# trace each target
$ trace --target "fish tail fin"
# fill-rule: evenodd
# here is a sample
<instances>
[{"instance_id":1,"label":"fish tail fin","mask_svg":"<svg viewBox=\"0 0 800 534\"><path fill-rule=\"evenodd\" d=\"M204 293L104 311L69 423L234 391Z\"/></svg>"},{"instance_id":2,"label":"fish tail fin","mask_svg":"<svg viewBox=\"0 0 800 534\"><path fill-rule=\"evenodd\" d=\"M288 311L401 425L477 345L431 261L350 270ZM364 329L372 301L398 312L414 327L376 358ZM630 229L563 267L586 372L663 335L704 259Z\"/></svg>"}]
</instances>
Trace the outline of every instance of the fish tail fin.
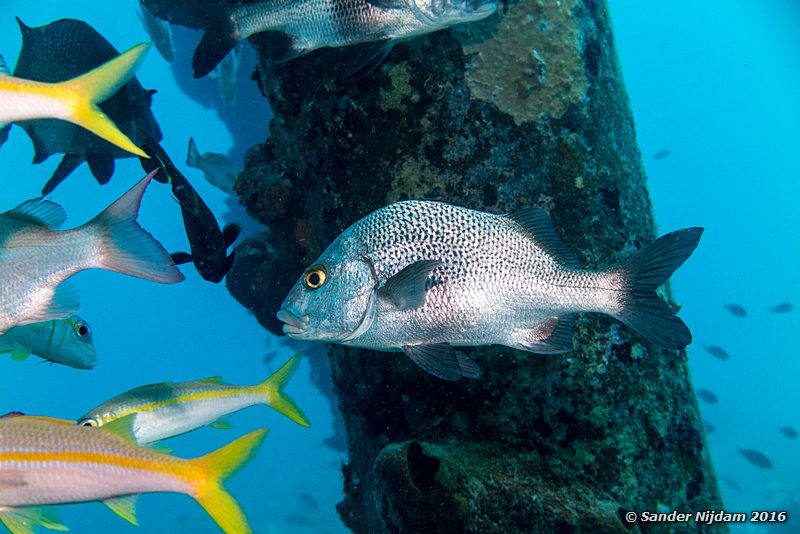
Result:
<instances>
[{"instance_id":1,"label":"fish tail fin","mask_svg":"<svg viewBox=\"0 0 800 534\"><path fill-rule=\"evenodd\" d=\"M65 526L59 522L55 509L44 507L23 507L21 508L10 508L0 511L0 522L13 534L33 534L35 526L40 526L47 529L64 532L70 530Z\"/></svg>"},{"instance_id":2,"label":"fish tail fin","mask_svg":"<svg viewBox=\"0 0 800 534\"><path fill-rule=\"evenodd\" d=\"M194 497L225 533L236 534L251 533L247 520L235 499L222 487L222 482L231 476L248 461L252 458L267 433L267 429L259 429L239 438L219 449L205 456L190 461L193 467L198 473L200 478L196 480Z\"/></svg>"},{"instance_id":3,"label":"fish tail fin","mask_svg":"<svg viewBox=\"0 0 800 534\"><path fill-rule=\"evenodd\" d=\"M71 99L67 120L87 129L100 137L124 150L141 157L148 158L147 154L132 142L97 105L112 96L133 77L136 70L143 60L144 55L151 45L147 42L134 47L87 73L62 83L74 95Z\"/></svg>"},{"instance_id":4,"label":"fish tail fin","mask_svg":"<svg viewBox=\"0 0 800 534\"><path fill-rule=\"evenodd\" d=\"M195 142L193 138L190 138L188 147L186 165L197 168L199 161L200 155Z\"/></svg>"},{"instance_id":5,"label":"fish tail fin","mask_svg":"<svg viewBox=\"0 0 800 534\"><path fill-rule=\"evenodd\" d=\"M136 221L142 197L155 172L154 171L141 180L126 193L83 227L98 236L101 259L97 267L161 283L175 283L185 279L162 245Z\"/></svg>"},{"instance_id":6,"label":"fish tail fin","mask_svg":"<svg viewBox=\"0 0 800 534\"><path fill-rule=\"evenodd\" d=\"M202 78L211 72L222 60L229 53L235 48L239 41L236 36L236 30L234 21L230 14L213 18L197 46L192 58L192 65L194 78Z\"/></svg>"},{"instance_id":7,"label":"fish tail fin","mask_svg":"<svg viewBox=\"0 0 800 534\"><path fill-rule=\"evenodd\" d=\"M297 405L293 399L283 392L283 389L289 381L296 370L299 360L300 353L296 353L279 369L272 375L264 381L256 386L262 391L268 405L301 426L310 427L310 423L304 413Z\"/></svg>"},{"instance_id":8,"label":"fish tail fin","mask_svg":"<svg viewBox=\"0 0 800 534\"><path fill-rule=\"evenodd\" d=\"M621 305L621 310L613 315L653 343L668 349L681 349L691 343L692 335L685 323L677 317L670 306L657 295L656 290L686 261L696 248L704 229L695 227L678 230L665 235L644 247L613 269L626 280L628 288Z\"/></svg>"}]
</instances>

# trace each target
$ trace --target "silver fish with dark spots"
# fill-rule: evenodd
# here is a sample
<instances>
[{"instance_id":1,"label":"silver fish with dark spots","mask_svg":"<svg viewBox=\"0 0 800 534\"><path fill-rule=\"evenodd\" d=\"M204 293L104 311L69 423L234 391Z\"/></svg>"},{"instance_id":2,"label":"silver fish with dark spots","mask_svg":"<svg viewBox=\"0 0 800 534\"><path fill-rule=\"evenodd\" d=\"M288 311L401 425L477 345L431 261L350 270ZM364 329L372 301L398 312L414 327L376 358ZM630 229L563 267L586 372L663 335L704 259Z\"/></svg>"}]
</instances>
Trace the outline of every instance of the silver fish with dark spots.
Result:
<instances>
[{"instance_id":1,"label":"silver fish with dark spots","mask_svg":"<svg viewBox=\"0 0 800 534\"><path fill-rule=\"evenodd\" d=\"M665 235L609 270L581 270L576 256L560 241L546 212L529 208L511 216L496 215L432 201L403 201L379 209L347 228L299 278L284 302L277 317L284 322L283 332L296 339L330 342L385 351L404 351L413 361L432 374L448 380L480 376L479 367L452 346L502 345L541 354L561 353L573 349L572 325L575 312L603 312L619 319L659 346L680 350L692 341L689 329L655 292L692 253L702 235L702 228L688 228Z\"/></svg>"},{"instance_id":2,"label":"silver fish with dark spots","mask_svg":"<svg viewBox=\"0 0 800 534\"><path fill-rule=\"evenodd\" d=\"M260 32L279 32L283 42L278 47L278 42L273 43L271 53L273 61L285 61L319 48L347 46L378 41L373 54L378 61L387 54L393 42L412 38L460 24L483 19L495 12L495 2L484 0L268 0L229 7L213 18L193 55L192 63L195 78L206 76L242 40Z\"/></svg>"}]
</instances>

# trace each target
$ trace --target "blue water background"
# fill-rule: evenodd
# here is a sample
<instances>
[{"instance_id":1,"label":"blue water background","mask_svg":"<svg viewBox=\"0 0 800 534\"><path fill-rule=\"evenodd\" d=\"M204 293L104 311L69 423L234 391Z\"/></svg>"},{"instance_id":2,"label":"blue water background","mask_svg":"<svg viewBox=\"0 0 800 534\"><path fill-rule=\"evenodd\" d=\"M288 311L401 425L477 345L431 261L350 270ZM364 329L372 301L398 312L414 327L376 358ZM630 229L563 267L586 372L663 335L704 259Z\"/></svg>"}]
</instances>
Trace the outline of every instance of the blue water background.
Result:
<instances>
[{"instance_id":1,"label":"blue water background","mask_svg":"<svg viewBox=\"0 0 800 534\"><path fill-rule=\"evenodd\" d=\"M791 510L800 515L800 444L777 433L781 425L800 427L797 352L798 310L782 316L768 311L781 300L800 305L797 200L800 195L800 100L800 8L795 1L750 2L610 1L620 61L633 108L660 233L687 226L702 225L707 230L695 255L673 278L673 288L696 342L688 349L694 383L719 395L719 405L701 405L703 416L717 428L707 437L717 472L740 486L719 482L728 510ZM34 357L20 364L0 358L0 410L74 418L108 398L138 385L164 381L185 381L220 375L232 383L247 384L263 380L294 352L271 336L220 286L202 281L191 266L185 266L186 283L163 286L103 271L83 272L74 278L83 298L80 313L93 327L100 365L90 372L39 363ZM340 454L322 445L333 429L328 403L310 382L308 361L304 361L288 390L312 420L312 429L301 428L266 407L255 407L230 417L234 430L202 429L167 443L182 457L201 455L252 429L266 426L272 429L259 455L227 484L258 533L345 531L332 506L341 499ZM144 87L158 89L152 107L165 135L162 144L220 219L239 220L225 194L205 182L200 172L183 166L188 138L193 135L202 151L243 153L241 148L267 137L269 112L253 85L239 88L237 144L214 108L202 106L179 89L169 65L153 49L137 75ZM85 19L121 51L148 38L135 14L136 1L5 1L0 8L0 52L13 67L21 44L14 14L33 27L64 17ZM140 531L95 503L61 507L62 519L75 532L217 532L213 523L197 504L184 495L144 495L139 501ZM68 227L86 222L144 175L136 159L118 160L115 176L107 186L99 187L83 165L50 196L69 211ZM30 165L33 149L23 130L15 127L0 154L0 211L36 196L59 162L59 155L39 166ZM188 249L178 209L167 188L154 182L145 196L139 221L171 251ZM759 470L740 456L737 447L760 449L773 460L774 470ZM214 80L203 80L194 86L206 101L221 107ZM185 52L175 60L186 62L199 33L175 28ZM702 345L723 345L732 356L728 361L713 359ZM750 314L742 320L722 309L729 301L743 305ZM672 155L659 161L652 156L662 148Z\"/></svg>"}]
</instances>

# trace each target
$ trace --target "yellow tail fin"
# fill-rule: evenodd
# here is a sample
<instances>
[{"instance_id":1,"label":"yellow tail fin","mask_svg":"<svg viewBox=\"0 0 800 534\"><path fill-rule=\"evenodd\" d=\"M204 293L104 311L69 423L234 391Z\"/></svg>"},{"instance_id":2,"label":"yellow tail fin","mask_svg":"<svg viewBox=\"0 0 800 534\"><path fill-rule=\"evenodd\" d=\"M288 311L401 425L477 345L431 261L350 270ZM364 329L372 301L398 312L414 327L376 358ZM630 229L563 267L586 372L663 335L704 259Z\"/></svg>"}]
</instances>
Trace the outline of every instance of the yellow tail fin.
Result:
<instances>
[{"instance_id":1,"label":"yellow tail fin","mask_svg":"<svg viewBox=\"0 0 800 534\"><path fill-rule=\"evenodd\" d=\"M138 156L148 158L149 156L132 142L97 105L112 96L131 79L151 44L145 43L133 47L122 54L87 73L62 83L63 88L74 95L71 101L71 108L68 120L94 133L105 140L121 148Z\"/></svg>"},{"instance_id":2,"label":"yellow tail fin","mask_svg":"<svg viewBox=\"0 0 800 534\"><path fill-rule=\"evenodd\" d=\"M254 387L260 388L266 398L266 403L271 407L298 424L305 427L311 427L310 423L303 412L289 396L285 394L282 390L291 378L296 370L299 360L300 353L296 353L277 371L263 382Z\"/></svg>"},{"instance_id":3,"label":"yellow tail fin","mask_svg":"<svg viewBox=\"0 0 800 534\"><path fill-rule=\"evenodd\" d=\"M241 437L216 451L192 461L192 465L196 473L195 498L226 534L249 534L251 530L243 513L235 500L222 486L222 482L231 476L248 461L250 460L266 436L267 429L260 429Z\"/></svg>"}]
</instances>

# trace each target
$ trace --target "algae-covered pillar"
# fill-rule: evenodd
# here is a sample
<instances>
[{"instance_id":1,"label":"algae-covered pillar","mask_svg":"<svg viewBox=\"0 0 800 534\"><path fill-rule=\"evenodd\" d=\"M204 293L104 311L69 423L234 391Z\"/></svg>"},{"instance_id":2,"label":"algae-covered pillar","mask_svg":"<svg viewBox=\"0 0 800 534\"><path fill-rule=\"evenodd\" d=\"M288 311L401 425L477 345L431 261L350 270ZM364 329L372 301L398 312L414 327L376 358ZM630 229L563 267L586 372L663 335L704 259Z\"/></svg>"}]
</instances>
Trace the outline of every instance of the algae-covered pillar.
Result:
<instances>
[{"instance_id":1,"label":"algae-covered pillar","mask_svg":"<svg viewBox=\"0 0 800 534\"><path fill-rule=\"evenodd\" d=\"M231 291L271 332L281 332L274 315L296 278L343 229L371 211L402 198L429 198L503 214L534 205L550 212L558 233L588 268L614 264L656 237L650 200L629 105L615 53L608 11L602 0L524 1L498 5L498 13L487 20L398 44L379 68L360 76L345 76L348 50L322 50L274 67L263 60L256 76L275 113L266 142L251 149L236 188L242 204L271 231L237 247L237 261L227 280ZM466 349L484 371L483 379L449 383L427 374L402 355L329 346L333 378L346 425L350 462L344 467L345 497L338 510L345 524L355 532L626 532L622 511L697 511L722 507L688 373L686 352L659 349L608 317L584 314L577 322L572 353L543 357L498 346ZM640 523L641 532L692 531L703 528L691 521L681 525ZM268 58L269 39L260 34L251 39L262 59ZM166 8L160 14L181 23L181 9ZM148 1L156 8L188 2Z\"/></svg>"}]
</instances>

